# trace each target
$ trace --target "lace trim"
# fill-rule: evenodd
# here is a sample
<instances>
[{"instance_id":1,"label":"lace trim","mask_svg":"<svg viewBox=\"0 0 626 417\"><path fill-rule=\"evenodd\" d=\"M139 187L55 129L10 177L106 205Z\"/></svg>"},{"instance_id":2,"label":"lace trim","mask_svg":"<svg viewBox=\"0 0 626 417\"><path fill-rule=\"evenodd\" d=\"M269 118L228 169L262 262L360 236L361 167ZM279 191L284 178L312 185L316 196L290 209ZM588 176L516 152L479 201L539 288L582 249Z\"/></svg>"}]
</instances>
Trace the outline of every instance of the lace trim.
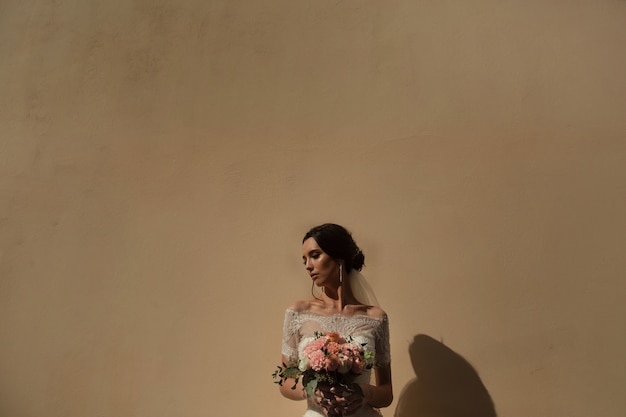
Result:
<instances>
[{"instance_id":1,"label":"lace trim","mask_svg":"<svg viewBox=\"0 0 626 417\"><path fill-rule=\"evenodd\" d=\"M370 333L375 342L375 346L376 360L380 365L390 364L389 327L387 316L376 318L365 315L346 316L340 315L325 316L308 311L300 312L290 309L286 309L283 330L282 353L290 360L298 360L298 346L302 338L308 336L300 334L303 324L310 321L318 323L324 332L332 331L336 331L345 336L349 335L353 336L358 333Z\"/></svg>"}]
</instances>

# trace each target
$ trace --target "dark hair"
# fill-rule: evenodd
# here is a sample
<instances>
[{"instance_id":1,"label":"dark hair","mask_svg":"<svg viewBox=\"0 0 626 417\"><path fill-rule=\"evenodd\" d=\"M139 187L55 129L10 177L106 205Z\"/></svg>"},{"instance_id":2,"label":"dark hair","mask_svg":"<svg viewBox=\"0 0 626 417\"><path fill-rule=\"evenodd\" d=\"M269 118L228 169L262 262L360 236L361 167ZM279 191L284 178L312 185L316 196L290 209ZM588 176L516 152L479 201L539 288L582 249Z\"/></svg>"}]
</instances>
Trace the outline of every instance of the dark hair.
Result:
<instances>
[{"instance_id":1,"label":"dark hair","mask_svg":"<svg viewBox=\"0 0 626 417\"><path fill-rule=\"evenodd\" d=\"M303 242L310 238L314 238L317 243L323 251L333 258L343 260L347 274L353 269L360 271L364 264L364 255L356 244L349 231L340 225L330 223L326 223L312 228L304 235Z\"/></svg>"}]
</instances>

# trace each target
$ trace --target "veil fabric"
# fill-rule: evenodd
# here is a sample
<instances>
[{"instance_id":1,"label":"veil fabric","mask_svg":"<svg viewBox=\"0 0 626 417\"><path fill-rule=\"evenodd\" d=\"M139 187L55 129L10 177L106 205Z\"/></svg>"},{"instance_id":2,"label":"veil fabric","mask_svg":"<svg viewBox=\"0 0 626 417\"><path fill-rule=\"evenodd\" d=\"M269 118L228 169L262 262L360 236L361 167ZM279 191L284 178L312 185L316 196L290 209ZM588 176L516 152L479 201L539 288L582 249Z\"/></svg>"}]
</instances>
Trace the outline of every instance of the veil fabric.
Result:
<instances>
[{"instance_id":1,"label":"veil fabric","mask_svg":"<svg viewBox=\"0 0 626 417\"><path fill-rule=\"evenodd\" d=\"M365 278L360 272L353 268L348 275L348 280L353 296L360 302L366 305L379 306L378 301L373 290Z\"/></svg>"}]
</instances>

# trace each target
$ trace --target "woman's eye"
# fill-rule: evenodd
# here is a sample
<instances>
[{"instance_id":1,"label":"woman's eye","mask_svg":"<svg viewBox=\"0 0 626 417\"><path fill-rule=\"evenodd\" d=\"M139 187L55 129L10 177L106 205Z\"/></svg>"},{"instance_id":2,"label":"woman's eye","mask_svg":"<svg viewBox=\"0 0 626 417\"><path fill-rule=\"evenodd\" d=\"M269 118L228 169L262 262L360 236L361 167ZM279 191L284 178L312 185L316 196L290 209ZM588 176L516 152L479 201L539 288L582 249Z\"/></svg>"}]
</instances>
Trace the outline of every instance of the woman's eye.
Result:
<instances>
[{"instance_id":1,"label":"woman's eye","mask_svg":"<svg viewBox=\"0 0 626 417\"><path fill-rule=\"evenodd\" d=\"M309 259L318 259L321 255L321 253L312 253L309 255ZM303 258L303 264L306 265L307 261L307 259L305 258Z\"/></svg>"}]
</instances>

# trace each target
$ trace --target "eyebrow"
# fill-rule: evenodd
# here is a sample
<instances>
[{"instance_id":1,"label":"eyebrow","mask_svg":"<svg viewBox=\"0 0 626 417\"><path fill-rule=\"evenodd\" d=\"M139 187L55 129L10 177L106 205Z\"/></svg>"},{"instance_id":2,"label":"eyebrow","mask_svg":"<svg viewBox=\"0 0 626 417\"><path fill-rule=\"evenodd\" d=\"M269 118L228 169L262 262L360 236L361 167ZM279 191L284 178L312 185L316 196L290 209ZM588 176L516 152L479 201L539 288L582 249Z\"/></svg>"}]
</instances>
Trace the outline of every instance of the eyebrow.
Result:
<instances>
[{"instance_id":1,"label":"eyebrow","mask_svg":"<svg viewBox=\"0 0 626 417\"><path fill-rule=\"evenodd\" d=\"M307 255L309 256L314 253L317 252L321 253L321 250L319 249L313 249L311 250L301 257L304 259L306 256Z\"/></svg>"}]
</instances>

